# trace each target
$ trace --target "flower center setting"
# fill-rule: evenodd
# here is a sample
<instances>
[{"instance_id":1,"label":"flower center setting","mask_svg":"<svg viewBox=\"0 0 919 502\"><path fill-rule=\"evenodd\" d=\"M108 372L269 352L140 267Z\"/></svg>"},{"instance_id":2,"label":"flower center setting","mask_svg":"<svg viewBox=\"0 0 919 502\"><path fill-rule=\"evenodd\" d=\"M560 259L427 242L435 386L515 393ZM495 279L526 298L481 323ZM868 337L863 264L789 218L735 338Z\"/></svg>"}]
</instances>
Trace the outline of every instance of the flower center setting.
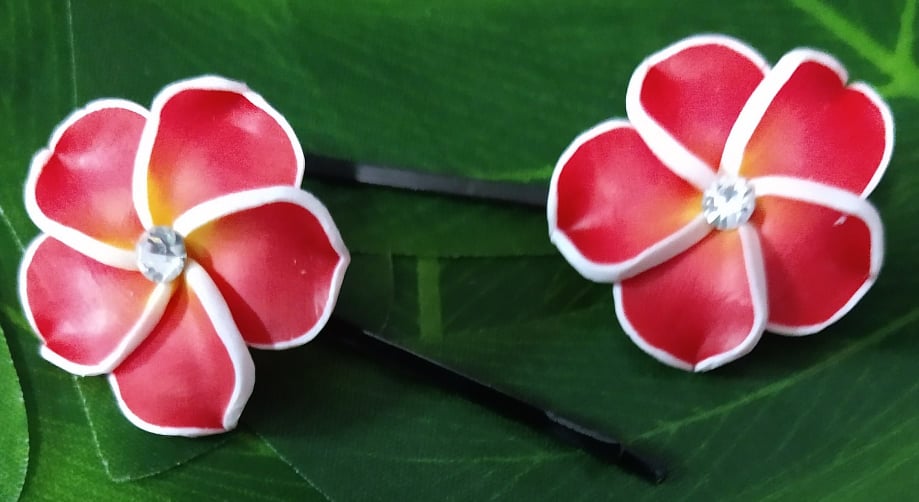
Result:
<instances>
[{"instance_id":1,"label":"flower center setting","mask_svg":"<svg viewBox=\"0 0 919 502\"><path fill-rule=\"evenodd\" d=\"M745 178L738 177L721 177L704 191L702 201L702 212L707 222L716 229L723 230L735 229L750 219L755 207L755 195L752 187Z\"/></svg>"},{"instance_id":2,"label":"flower center setting","mask_svg":"<svg viewBox=\"0 0 919 502\"><path fill-rule=\"evenodd\" d=\"M138 267L145 277L156 283L169 283L178 277L184 269L187 259L187 254L183 237L171 228L163 226L157 226L149 229L141 236L136 245L136 255Z\"/></svg>"}]
</instances>

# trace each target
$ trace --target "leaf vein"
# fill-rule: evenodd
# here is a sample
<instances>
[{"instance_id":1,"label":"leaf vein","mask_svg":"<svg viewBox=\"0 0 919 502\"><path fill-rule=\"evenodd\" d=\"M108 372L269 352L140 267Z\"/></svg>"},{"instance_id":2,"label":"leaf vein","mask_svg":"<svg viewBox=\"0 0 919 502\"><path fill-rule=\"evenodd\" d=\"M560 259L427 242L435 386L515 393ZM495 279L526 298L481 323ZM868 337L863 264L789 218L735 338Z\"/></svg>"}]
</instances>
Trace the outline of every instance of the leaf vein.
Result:
<instances>
[{"instance_id":1,"label":"leaf vein","mask_svg":"<svg viewBox=\"0 0 919 502\"><path fill-rule=\"evenodd\" d=\"M10 233L16 245L20 252L24 251L25 248L22 240L2 206L0 206L0 218Z\"/></svg>"},{"instance_id":2,"label":"leaf vein","mask_svg":"<svg viewBox=\"0 0 919 502\"><path fill-rule=\"evenodd\" d=\"M842 361L883 340L919 319L919 308L914 308L887 325L871 333L818 364L814 365L807 369L775 382L740 398L677 420L664 423L638 436L638 439L644 439L664 433L672 433L688 425L724 415L736 409L774 395L830 368Z\"/></svg>"}]
</instances>

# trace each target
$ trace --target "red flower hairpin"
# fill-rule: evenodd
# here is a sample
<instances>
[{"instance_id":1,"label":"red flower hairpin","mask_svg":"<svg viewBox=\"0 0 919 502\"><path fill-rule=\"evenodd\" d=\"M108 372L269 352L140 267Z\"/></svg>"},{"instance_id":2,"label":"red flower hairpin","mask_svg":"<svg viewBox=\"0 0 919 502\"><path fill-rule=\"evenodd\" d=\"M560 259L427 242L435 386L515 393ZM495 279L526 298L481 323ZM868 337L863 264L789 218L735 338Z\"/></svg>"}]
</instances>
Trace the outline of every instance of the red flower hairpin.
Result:
<instances>
[{"instance_id":1,"label":"red flower hairpin","mask_svg":"<svg viewBox=\"0 0 919 502\"><path fill-rule=\"evenodd\" d=\"M131 102L112 99L94 101L65 120L54 132L49 147L35 154L25 189L26 207L35 224L44 232L28 247L20 270L20 294L28 319L43 342L41 354L57 366L77 375L108 374L121 410L134 425L153 433L195 436L233 429L254 387L254 367L247 346L279 350L308 342L321 330L333 310L350 256L328 211L315 197L299 189L304 170L304 154L291 126L265 100L240 83L210 76L173 83L155 98L150 112Z\"/></svg>"},{"instance_id":2,"label":"red flower hairpin","mask_svg":"<svg viewBox=\"0 0 919 502\"><path fill-rule=\"evenodd\" d=\"M893 143L893 118L887 106L865 83L848 84L845 69L829 55L809 49L793 49L771 69L757 52L733 38L714 35L687 38L647 58L633 74L626 93L627 120L607 120L579 136L560 157L551 182L547 213L551 238L568 261L588 280L614 283L615 311L626 332L641 349L664 363L687 370L706 371L749 353L765 330L783 335L806 335L820 331L850 311L875 281L883 260L883 225L877 212L866 199L880 179L890 159Z\"/></svg>"},{"instance_id":3,"label":"red flower hairpin","mask_svg":"<svg viewBox=\"0 0 919 502\"><path fill-rule=\"evenodd\" d=\"M260 97L241 83L211 76L176 82L158 93L150 111L128 101L109 99L95 101L68 117L53 133L49 147L34 155L25 190L26 209L42 233L26 249L20 269L19 290L26 317L42 342L41 355L74 375L107 375L122 413L139 428L158 434L200 436L234 429L254 387L254 366L247 347L281 349L306 343L328 326L343 345L388 361L494 410L561 439L658 484L666 477L666 468L631 451L619 441L426 358L349 322L331 317L350 257L326 208L310 194L299 189L308 157L312 175L367 184L356 173L375 172L370 182L396 181L446 191L469 184L455 179L304 154L290 125ZM511 186L485 184L485 193L500 194Z\"/></svg>"}]
</instances>

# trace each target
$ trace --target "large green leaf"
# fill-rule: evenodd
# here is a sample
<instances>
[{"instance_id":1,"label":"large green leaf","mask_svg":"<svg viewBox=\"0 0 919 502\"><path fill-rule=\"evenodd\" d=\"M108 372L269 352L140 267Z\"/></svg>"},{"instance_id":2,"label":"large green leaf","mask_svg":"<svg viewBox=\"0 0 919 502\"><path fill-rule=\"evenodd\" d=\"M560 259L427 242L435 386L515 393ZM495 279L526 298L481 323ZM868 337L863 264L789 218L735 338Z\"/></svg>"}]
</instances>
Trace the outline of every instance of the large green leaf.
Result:
<instances>
[{"instance_id":1,"label":"large green leaf","mask_svg":"<svg viewBox=\"0 0 919 502\"><path fill-rule=\"evenodd\" d=\"M259 500L322 500L327 498L302 480L260 439L250 433L239 432L227 438L223 447L182 466L162 474L128 483L116 483L109 477L94 440L94 431L86 420L83 401L76 386L76 379L39 359L37 345L22 317L11 315L0 322L11 335L13 353L24 369L21 374L29 415L32 453L22 498L30 500L120 499L141 500L185 499L229 499L243 497ZM124 451L135 450L151 445L149 441L138 442L129 434L121 446ZM162 444L149 453L154 463L161 463Z\"/></svg>"},{"instance_id":2,"label":"large green leaf","mask_svg":"<svg viewBox=\"0 0 919 502\"><path fill-rule=\"evenodd\" d=\"M100 377L76 379L75 387L83 405L104 467L109 477L116 482L146 477L174 467L211 450L225 441L225 436L216 436L201 438L167 437L163 438L142 431L126 420L120 411L107 381Z\"/></svg>"},{"instance_id":3,"label":"large green leaf","mask_svg":"<svg viewBox=\"0 0 919 502\"><path fill-rule=\"evenodd\" d=\"M347 187L325 184L307 179L304 186L324 201L335 218L343 237L351 250L364 253L428 256L474 257L528 255L551 255L555 252L548 241L545 221L537 216L542 213L533 209L457 200L433 195L400 192L366 187ZM515 232L506 232L507 228L514 228Z\"/></svg>"},{"instance_id":4,"label":"large green leaf","mask_svg":"<svg viewBox=\"0 0 919 502\"><path fill-rule=\"evenodd\" d=\"M919 113L919 73L914 56L915 0L827 4L817 0L770 2L642 2L503 0L434 3L424 0L161 2L14 0L0 5L0 240L0 317L22 385L32 447L24 493L28 498L179 498L484 499L488 498L759 499L907 499L919 490L919 412L917 275L915 271L919 143L914 117ZM37 357L37 343L19 311L15 290L17 264L24 243L36 232L22 208L21 186L31 154L45 143L54 125L74 107L95 97L120 96L146 104L165 82L213 72L247 81L288 117L309 151L490 179L545 180L556 157L575 134L604 118L622 114L627 77L643 56L693 32L727 32L748 40L773 61L795 44L826 48L843 59L853 77L874 82L890 101L898 120L896 153L887 175L873 198L887 223L887 259L881 279L862 304L826 333L801 340L768 336L748 358L712 374L690 375L661 366L632 346L615 321L608 287L586 283L546 243L544 217L540 212L413 194L311 183L307 185L327 202L355 256L337 313L442 361L617 435L668 462L675 472L667 483L655 488L408 375L334 346L329 332L309 346L281 353L259 352L256 391L243 418L244 428L210 445L148 436L122 423L102 379L76 380ZM0 391L15 380L0 373ZM17 492L15 480L0 489Z\"/></svg>"},{"instance_id":5,"label":"large green leaf","mask_svg":"<svg viewBox=\"0 0 919 502\"><path fill-rule=\"evenodd\" d=\"M17 498L24 483L29 456L29 435L25 405L12 359L4 339L3 330L0 328L0 402L4 403L0 411L0 451L4 452L0 459L0 500L13 500Z\"/></svg>"}]
</instances>

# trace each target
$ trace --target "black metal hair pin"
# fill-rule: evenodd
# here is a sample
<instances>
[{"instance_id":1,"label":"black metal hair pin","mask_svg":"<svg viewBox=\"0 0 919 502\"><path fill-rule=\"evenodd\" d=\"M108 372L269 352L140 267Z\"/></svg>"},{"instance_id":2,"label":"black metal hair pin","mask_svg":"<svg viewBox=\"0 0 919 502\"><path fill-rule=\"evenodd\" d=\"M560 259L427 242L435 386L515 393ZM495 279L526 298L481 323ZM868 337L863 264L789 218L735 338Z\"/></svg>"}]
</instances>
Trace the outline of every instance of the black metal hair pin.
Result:
<instances>
[{"instance_id":1,"label":"black metal hair pin","mask_svg":"<svg viewBox=\"0 0 919 502\"><path fill-rule=\"evenodd\" d=\"M360 352L368 354L400 369L424 376L426 380L437 382L440 387L458 394L473 402L486 407L506 417L523 423L536 430L550 434L562 441L579 448L602 461L614 464L655 484L661 483L666 478L666 468L629 450L619 441L579 424L552 411L533 404L519 397L514 396L389 341L369 331L361 329L345 321L332 318L325 329L334 334L334 340Z\"/></svg>"},{"instance_id":2,"label":"black metal hair pin","mask_svg":"<svg viewBox=\"0 0 919 502\"><path fill-rule=\"evenodd\" d=\"M353 183L436 194L532 207L545 210L548 188L544 183L522 183L479 180L447 175L421 172L409 169L357 163L329 157L306 154L306 169L309 177L345 183Z\"/></svg>"},{"instance_id":3,"label":"black metal hair pin","mask_svg":"<svg viewBox=\"0 0 919 502\"><path fill-rule=\"evenodd\" d=\"M396 367L422 375L440 386L511 419L518 421L579 448L602 461L611 463L654 484L661 483L667 476L667 468L628 449L619 441L518 397L509 394L412 351L388 341L376 334L334 317L324 330L334 333L334 339L358 351L374 355ZM424 173L407 169L361 164L333 158L308 154L306 158L307 172L311 178L351 184L355 183L527 206L544 210L547 198L547 187L540 183L519 183L476 180L446 175Z\"/></svg>"}]
</instances>

